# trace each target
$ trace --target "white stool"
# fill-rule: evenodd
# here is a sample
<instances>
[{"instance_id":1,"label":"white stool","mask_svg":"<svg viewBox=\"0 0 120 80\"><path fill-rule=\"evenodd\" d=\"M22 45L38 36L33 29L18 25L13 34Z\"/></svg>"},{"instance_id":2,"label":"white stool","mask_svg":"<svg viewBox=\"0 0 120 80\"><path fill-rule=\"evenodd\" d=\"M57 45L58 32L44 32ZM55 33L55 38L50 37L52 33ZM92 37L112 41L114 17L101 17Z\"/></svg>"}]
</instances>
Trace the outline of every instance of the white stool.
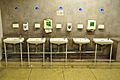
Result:
<instances>
[{"instance_id":1,"label":"white stool","mask_svg":"<svg viewBox=\"0 0 120 80\"><path fill-rule=\"evenodd\" d=\"M22 52L22 44L24 40L24 38L7 38L3 40L4 44L5 56L5 61L7 66L7 53L6 44L14 44L14 45L19 43L20 44L20 48L21 58L21 65L23 65Z\"/></svg>"},{"instance_id":2,"label":"white stool","mask_svg":"<svg viewBox=\"0 0 120 80\"><path fill-rule=\"evenodd\" d=\"M66 52L65 61L67 65L67 47L68 39L66 38L50 38L50 41L51 45L50 43L51 56L50 55L51 61L51 66L52 64L52 44L54 44L58 45L58 46L62 44L66 44Z\"/></svg>"},{"instance_id":3,"label":"white stool","mask_svg":"<svg viewBox=\"0 0 120 80\"><path fill-rule=\"evenodd\" d=\"M43 44L43 64L44 66L45 58L45 44L46 38L29 38L27 39L27 43L28 55L28 64L30 67L30 53L28 52L30 52L29 48L29 44L33 44L38 45L39 44ZM36 53L37 51L37 46L36 48Z\"/></svg>"},{"instance_id":4,"label":"white stool","mask_svg":"<svg viewBox=\"0 0 120 80\"><path fill-rule=\"evenodd\" d=\"M113 42L111 39L103 38L93 38L93 42L95 43L95 54L94 61L96 65L97 57L97 45L106 45L110 44L111 45L109 58L109 62L111 63L112 54L112 50Z\"/></svg>"}]
</instances>

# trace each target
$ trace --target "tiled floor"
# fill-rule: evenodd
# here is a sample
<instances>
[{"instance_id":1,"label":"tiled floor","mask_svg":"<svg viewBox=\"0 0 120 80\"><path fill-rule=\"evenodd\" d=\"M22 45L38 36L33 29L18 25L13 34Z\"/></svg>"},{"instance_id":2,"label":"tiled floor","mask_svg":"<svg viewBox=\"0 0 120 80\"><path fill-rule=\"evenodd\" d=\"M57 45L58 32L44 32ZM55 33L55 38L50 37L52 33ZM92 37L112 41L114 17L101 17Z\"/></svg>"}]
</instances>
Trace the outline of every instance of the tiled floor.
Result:
<instances>
[{"instance_id":1,"label":"tiled floor","mask_svg":"<svg viewBox=\"0 0 120 80\"><path fill-rule=\"evenodd\" d=\"M25 66L21 67L18 67L19 63L16 63L12 62L14 63L9 63L8 67L3 66L3 62L0 66L0 80L120 80L120 63L112 63L111 66L107 63L105 63L101 62L96 64L96 66L92 67L90 66L93 66L92 63L88 62L84 63L84 67L83 64L78 65L78 62L74 63L69 63L68 66L65 66L58 62L59 63L53 64L52 68L47 62L45 66L42 66L40 67L41 64L37 62L35 63L36 62L30 63L34 66L30 67ZM25 62L24 65L26 64Z\"/></svg>"}]
</instances>

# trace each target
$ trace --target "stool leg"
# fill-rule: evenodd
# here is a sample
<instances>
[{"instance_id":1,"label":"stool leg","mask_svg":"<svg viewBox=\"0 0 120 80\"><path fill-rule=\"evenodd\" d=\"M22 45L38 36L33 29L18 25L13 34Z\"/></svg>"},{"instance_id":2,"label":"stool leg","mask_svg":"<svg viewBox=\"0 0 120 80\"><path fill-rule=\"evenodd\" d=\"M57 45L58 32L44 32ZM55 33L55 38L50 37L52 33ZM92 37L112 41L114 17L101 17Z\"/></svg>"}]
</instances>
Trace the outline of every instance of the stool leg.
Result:
<instances>
[{"instance_id":1,"label":"stool leg","mask_svg":"<svg viewBox=\"0 0 120 80\"><path fill-rule=\"evenodd\" d=\"M14 46L14 51L16 54L16 48L14 43L13 48Z\"/></svg>"},{"instance_id":2,"label":"stool leg","mask_svg":"<svg viewBox=\"0 0 120 80\"><path fill-rule=\"evenodd\" d=\"M59 45L57 45L58 51L59 54L60 49Z\"/></svg>"},{"instance_id":3,"label":"stool leg","mask_svg":"<svg viewBox=\"0 0 120 80\"><path fill-rule=\"evenodd\" d=\"M67 64L67 57L68 59L67 52L67 43L66 46L66 66Z\"/></svg>"},{"instance_id":4,"label":"stool leg","mask_svg":"<svg viewBox=\"0 0 120 80\"><path fill-rule=\"evenodd\" d=\"M94 62L96 65L97 55L97 43L95 47L95 53Z\"/></svg>"},{"instance_id":5,"label":"stool leg","mask_svg":"<svg viewBox=\"0 0 120 80\"><path fill-rule=\"evenodd\" d=\"M79 44L79 46L80 58L82 61L82 56L81 49L82 51L81 47L82 49L82 44Z\"/></svg>"},{"instance_id":6,"label":"stool leg","mask_svg":"<svg viewBox=\"0 0 120 80\"><path fill-rule=\"evenodd\" d=\"M52 44L50 44L51 53L50 56L51 66L52 64Z\"/></svg>"},{"instance_id":7,"label":"stool leg","mask_svg":"<svg viewBox=\"0 0 120 80\"><path fill-rule=\"evenodd\" d=\"M6 44L4 42L4 47L5 53L5 57L6 67L7 65L7 53L6 48Z\"/></svg>"},{"instance_id":8,"label":"stool leg","mask_svg":"<svg viewBox=\"0 0 120 80\"><path fill-rule=\"evenodd\" d=\"M30 59L29 48L29 43L27 43L28 55L28 64L30 67Z\"/></svg>"},{"instance_id":9,"label":"stool leg","mask_svg":"<svg viewBox=\"0 0 120 80\"><path fill-rule=\"evenodd\" d=\"M37 44L35 45L36 47L36 54L37 52Z\"/></svg>"},{"instance_id":10,"label":"stool leg","mask_svg":"<svg viewBox=\"0 0 120 80\"><path fill-rule=\"evenodd\" d=\"M113 45L111 44L110 54L110 58L109 62L111 63L112 55L112 49Z\"/></svg>"},{"instance_id":11,"label":"stool leg","mask_svg":"<svg viewBox=\"0 0 120 80\"><path fill-rule=\"evenodd\" d=\"M44 66L45 58L45 44L43 42L43 64Z\"/></svg>"},{"instance_id":12,"label":"stool leg","mask_svg":"<svg viewBox=\"0 0 120 80\"><path fill-rule=\"evenodd\" d=\"M21 65L23 65L23 61L22 54L22 43L20 43L20 47L21 59Z\"/></svg>"}]
</instances>

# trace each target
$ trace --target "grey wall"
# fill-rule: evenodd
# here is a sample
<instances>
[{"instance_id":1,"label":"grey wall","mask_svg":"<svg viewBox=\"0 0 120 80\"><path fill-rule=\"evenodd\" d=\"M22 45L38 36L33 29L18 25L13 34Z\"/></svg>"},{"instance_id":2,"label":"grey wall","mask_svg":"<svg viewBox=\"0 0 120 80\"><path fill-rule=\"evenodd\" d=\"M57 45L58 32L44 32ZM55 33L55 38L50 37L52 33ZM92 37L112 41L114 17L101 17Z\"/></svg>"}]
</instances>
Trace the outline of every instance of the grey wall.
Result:
<instances>
[{"instance_id":1,"label":"grey wall","mask_svg":"<svg viewBox=\"0 0 120 80\"><path fill-rule=\"evenodd\" d=\"M103 31L97 29L94 34L90 35L91 34L87 34L87 37L91 38L96 37L106 37L110 31L110 36L112 37L119 36L120 38L120 17L119 19L120 11L120 0L0 0L0 6L2 10L3 28L4 37L8 37L14 36L12 37L19 36L21 33L22 35L22 36L27 38L30 37L40 37L44 35L44 36L49 37L66 37L64 36L71 37L84 37L85 33L86 35L87 20L90 19L94 19L97 21L97 25L100 24L104 24L105 26L105 30L101 30ZM49 18L53 19L53 32L50 34L45 34L43 27L43 20L47 18ZM64 16L60 16L62 17L56 15L56 12L61 5L62 5L65 13L64 12ZM72 22L73 24L73 29L69 34L66 30L66 26L67 22ZM22 26L23 22L24 23L27 22L29 23L29 31L23 31ZM60 23L63 24L63 28L60 30L55 29L55 25L56 23ZM17 22L20 24L20 28L18 29L13 29L12 27L12 23L14 23ZM35 22L39 22L41 25L41 29L34 29L33 25L34 25ZM77 30L77 24L80 23L84 24L84 28L85 27L83 30ZM106 11L102 14L99 10L102 6L105 10ZM84 10L85 11L81 12L79 10L80 7L84 8ZM37 12L35 9L36 4L38 7L39 5L39 9ZM15 7L18 6L18 8L16 11Z\"/></svg>"},{"instance_id":2,"label":"grey wall","mask_svg":"<svg viewBox=\"0 0 120 80\"><path fill-rule=\"evenodd\" d=\"M2 26L1 13L1 8L0 10L0 61L2 58L2 43L3 33Z\"/></svg>"},{"instance_id":3,"label":"grey wall","mask_svg":"<svg viewBox=\"0 0 120 80\"><path fill-rule=\"evenodd\" d=\"M104 31L96 30L95 34L93 35L88 35L88 37L105 37L110 31L111 36L120 36L120 21L119 17L120 11L120 0L113 0L115 1L107 0L2 0L0 1L2 10L3 25L3 28L4 36L19 36L19 34L21 34L26 37L41 37L41 35L45 34L43 28L43 19L49 18L53 19L53 23L54 28L56 23L61 23L63 24L63 28L60 30L53 29L53 33L50 34L45 36L57 37L61 37L65 36L72 37L83 37L83 36L86 31L85 29L87 25L87 20L90 19L94 19L97 21L97 25L99 24L103 24L105 25L105 29ZM56 15L56 9L57 11L60 5L62 5L65 13L65 15L61 17ZM68 33L66 31L66 23L68 22L72 22L73 24L73 28L72 32ZM25 22L29 22L29 31L26 32L22 30L22 23L24 23ZM41 23L42 27L40 30L35 30L33 26L35 22L37 22ZM20 29L13 29L12 27L12 23L13 23L16 22L20 23ZM83 23L85 27L84 30L77 30L77 23ZM105 12L104 14L100 13L99 9L101 8L102 6L105 10ZM79 10L80 7L84 8L84 10L85 11L81 12ZM39 9L37 12L35 9L36 4L38 7L39 5ZM18 10L15 10L15 7L18 6Z\"/></svg>"}]
</instances>

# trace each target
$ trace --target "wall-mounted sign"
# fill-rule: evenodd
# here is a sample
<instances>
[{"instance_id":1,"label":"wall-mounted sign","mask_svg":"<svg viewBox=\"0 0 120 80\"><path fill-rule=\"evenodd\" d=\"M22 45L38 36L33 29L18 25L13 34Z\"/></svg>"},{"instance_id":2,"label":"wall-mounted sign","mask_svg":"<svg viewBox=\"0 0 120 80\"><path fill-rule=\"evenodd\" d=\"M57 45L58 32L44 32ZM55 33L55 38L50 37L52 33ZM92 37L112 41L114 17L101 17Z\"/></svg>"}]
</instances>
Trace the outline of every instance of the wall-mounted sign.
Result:
<instances>
[{"instance_id":1,"label":"wall-mounted sign","mask_svg":"<svg viewBox=\"0 0 120 80\"><path fill-rule=\"evenodd\" d=\"M60 5L59 10L57 10L56 14L57 12L57 16L63 16L64 15L64 11L62 5L61 7Z\"/></svg>"}]
</instances>

